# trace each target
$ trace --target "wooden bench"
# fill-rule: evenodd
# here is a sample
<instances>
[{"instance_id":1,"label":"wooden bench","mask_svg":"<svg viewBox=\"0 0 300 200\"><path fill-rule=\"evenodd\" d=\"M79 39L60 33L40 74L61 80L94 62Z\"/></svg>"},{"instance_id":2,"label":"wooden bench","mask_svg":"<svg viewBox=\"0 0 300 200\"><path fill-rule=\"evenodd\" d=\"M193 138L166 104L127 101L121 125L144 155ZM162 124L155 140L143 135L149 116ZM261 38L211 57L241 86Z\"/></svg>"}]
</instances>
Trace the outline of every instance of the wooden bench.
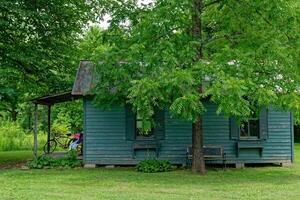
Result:
<instances>
[{"instance_id":1,"label":"wooden bench","mask_svg":"<svg viewBox=\"0 0 300 200\"><path fill-rule=\"evenodd\" d=\"M240 151L242 149L259 149L260 151L260 155L262 156L264 145L264 143L263 142L259 140L260 141L253 140L255 141L251 141L247 140L249 141L241 141L237 142L237 157L239 157Z\"/></svg>"},{"instance_id":2,"label":"wooden bench","mask_svg":"<svg viewBox=\"0 0 300 200\"><path fill-rule=\"evenodd\" d=\"M158 158L159 155L160 145L159 141L155 140L145 140L137 141L139 140L135 141L134 140L132 147L132 154L133 158L136 158L136 151L139 150L154 150L157 158Z\"/></svg>"},{"instance_id":3,"label":"wooden bench","mask_svg":"<svg viewBox=\"0 0 300 200\"><path fill-rule=\"evenodd\" d=\"M205 145L207 146L203 146L204 159L207 160L221 160L224 168L224 165L226 169L226 162L224 150L222 146ZM188 146L187 149L187 153L186 151L187 157L187 165L191 165L192 157L193 155L192 150L192 146Z\"/></svg>"}]
</instances>

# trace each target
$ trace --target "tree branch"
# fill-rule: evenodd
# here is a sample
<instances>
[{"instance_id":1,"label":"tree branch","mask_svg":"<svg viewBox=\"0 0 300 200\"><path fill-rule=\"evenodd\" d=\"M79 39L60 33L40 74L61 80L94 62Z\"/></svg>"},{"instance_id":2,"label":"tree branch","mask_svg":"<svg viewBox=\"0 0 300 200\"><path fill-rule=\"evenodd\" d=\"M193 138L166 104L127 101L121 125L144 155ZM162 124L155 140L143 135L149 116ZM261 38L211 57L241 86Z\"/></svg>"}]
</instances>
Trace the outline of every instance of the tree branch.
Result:
<instances>
[{"instance_id":1,"label":"tree branch","mask_svg":"<svg viewBox=\"0 0 300 200\"><path fill-rule=\"evenodd\" d=\"M234 33L236 34L228 35L224 35L212 38L205 41L203 41L202 45L204 46L208 44L217 40L221 40L223 39L227 40L236 39L233 37L242 35L242 33Z\"/></svg>"},{"instance_id":2,"label":"tree branch","mask_svg":"<svg viewBox=\"0 0 300 200\"><path fill-rule=\"evenodd\" d=\"M203 8L206 8L210 6L221 2L223 0L216 0L212 1L203 5Z\"/></svg>"}]
</instances>

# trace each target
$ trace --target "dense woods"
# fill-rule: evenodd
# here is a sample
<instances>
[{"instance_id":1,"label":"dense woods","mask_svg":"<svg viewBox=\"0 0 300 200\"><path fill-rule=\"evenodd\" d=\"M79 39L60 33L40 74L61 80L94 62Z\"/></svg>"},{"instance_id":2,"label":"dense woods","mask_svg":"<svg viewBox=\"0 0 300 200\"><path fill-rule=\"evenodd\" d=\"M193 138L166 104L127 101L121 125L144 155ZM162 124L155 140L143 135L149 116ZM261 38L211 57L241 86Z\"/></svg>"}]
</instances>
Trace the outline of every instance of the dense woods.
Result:
<instances>
[{"instance_id":1,"label":"dense woods","mask_svg":"<svg viewBox=\"0 0 300 200\"><path fill-rule=\"evenodd\" d=\"M15 129L19 130L20 125L25 132L31 131L33 124L33 109L30 100L36 97L70 90L72 86L78 65L80 59L84 56L80 47L89 23L93 23L97 18L95 10L97 6L98 2L81 0L72 2L59 0L43 1L21 0L3 0L0 4L0 110L0 126L8 126L7 121L12 121L17 124ZM52 115L52 121L57 125L68 127L63 131L75 131L82 126L82 107L80 102L55 106ZM46 115L46 108L40 107L40 130L46 131Z\"/></svg>"},{"instance_id":2,"label":"dense woods","mask_svg":"<svg viewBox=\"0 0 300 200\"><path fill-rule=\"evenodd\" d=\"M83 34L84 28L87 28L87 23L94 20L92 9L93 3L88 4L84 1L77 1L73 3L68 1L29 1L25 0L15 1L9 1L3 0L0 5L1 15L0 13L1 21L0 50L1 56L0 63L1 67L0 88L1 100L0 109L3 111L8 111L11 115L12 120L16 120L19 107L19 103L25 102L34 96L52 93L69 89L73 82L74 74L80 58L78 50L78 45Z\"/></svg>"}]
</instances>

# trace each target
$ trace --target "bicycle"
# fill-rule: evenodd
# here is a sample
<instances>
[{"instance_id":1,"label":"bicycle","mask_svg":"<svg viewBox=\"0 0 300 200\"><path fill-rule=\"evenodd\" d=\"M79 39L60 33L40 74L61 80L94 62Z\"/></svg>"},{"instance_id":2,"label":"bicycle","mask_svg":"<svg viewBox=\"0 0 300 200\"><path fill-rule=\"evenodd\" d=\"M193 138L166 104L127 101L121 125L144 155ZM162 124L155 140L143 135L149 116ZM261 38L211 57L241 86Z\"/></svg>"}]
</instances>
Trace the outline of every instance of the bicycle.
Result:
<instances>
[{"instance_id":1,"label":"bicycle","mask_svg":"<svg viewBox=\"0 0 300 200\"><path fill-rule=\"evenodd\" d=\"M53 153L57 147L58 146L64 149L68 149L70 145L73 141L73 138L70 136L73 134L66 134L64 135L53 135L49 142L47 141L44 146L43 149L43 150L45 154L47 153ZM49 144L49 152L48 151L48 142Z\"/></svg>"}]
</instances>

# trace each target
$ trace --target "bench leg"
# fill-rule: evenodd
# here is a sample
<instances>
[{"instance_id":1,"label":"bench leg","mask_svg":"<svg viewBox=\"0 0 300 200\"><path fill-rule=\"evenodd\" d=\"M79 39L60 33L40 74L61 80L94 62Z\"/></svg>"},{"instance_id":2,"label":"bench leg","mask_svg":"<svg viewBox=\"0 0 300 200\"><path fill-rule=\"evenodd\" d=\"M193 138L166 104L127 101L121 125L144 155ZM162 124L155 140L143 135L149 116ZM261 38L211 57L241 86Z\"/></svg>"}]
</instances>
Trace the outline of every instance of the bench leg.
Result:
<instances>
[{"instance_id":1,"label":"bench leg","mask_svg":"<svg viewBox=\"0 0 300 200\"><path fill-rule=\"evenodd\" d=\"M227 166L226 165L226 153L223 153L223 170L225 167L225 170Z\"/></svg>"},{"instance_id":2,"label":"bench leg","mask_svg":"<svg viewBox=\"0 0 300 200\"><path fill-rule=\"evenodd\" d=\"M223 159L222 166L223 170L226 169L226 161L227 160Z\"/></svg>"},{"instance_id":3,"label":"bench leg","mask_svg":"<svg viewBox=\"0 0 300 200\"><path fill-rule=\"evenodd\" d=\"M192 160L187 157L186 158L185 165L186 167L190 167L192 163Z\"/></svg>"}]
</instances>

